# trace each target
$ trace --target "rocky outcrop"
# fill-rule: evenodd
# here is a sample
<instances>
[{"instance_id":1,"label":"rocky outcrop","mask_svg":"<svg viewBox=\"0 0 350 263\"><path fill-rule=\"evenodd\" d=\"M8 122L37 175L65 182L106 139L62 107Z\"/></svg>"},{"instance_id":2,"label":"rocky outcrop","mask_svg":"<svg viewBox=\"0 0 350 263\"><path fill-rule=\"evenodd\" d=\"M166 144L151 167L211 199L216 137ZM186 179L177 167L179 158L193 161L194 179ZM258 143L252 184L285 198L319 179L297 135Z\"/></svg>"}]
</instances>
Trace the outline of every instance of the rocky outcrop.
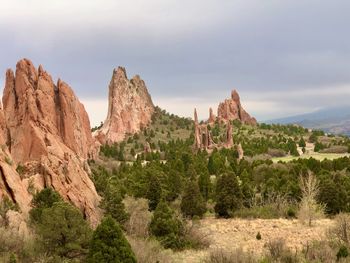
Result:
<instances>
[{"instance_id":1,"label":"rocky outcrop","mask_svg":"<svg viewBox=\"0 0 350 263\"><path fill-rule=\"evenodd\" d=\"M212 124L213 123L216 121L216 118L211 107L209 109L209 116L208 123Z\"/></svg>"},{"instance_id":2,"label":"rocky outcrop","mask_svg":"<svg viewBox=\"0 0 350 263\"><path fill-rule=\"evenodd\" d=\"M243 108L241 104L239 95L237 91L233 90L231 93L231 98L227 99L223 102L219 104L217 116L218 115L218 120L223 121L239 120L242 122L246 124L252 125L256 125L257 123L256 119L250 116Z\"/></svg>"},{"instance_id":3,"label":"rocky outcrop","mask_svg":"<svg viewBox=\"0 0 350 263\"><path fill-rule=\"evenodd\" d=\"M242 160L244 157L244 152L241 144L240 142L237 146L238 158L240 160Z\"/></svg>"},{"instance_id":4,"label":"rocky outcrop","mask_svg":"<svg viewBox=\"0 0 350 263\"><path fill-rule=\"evenodd\" d=\"M113 71L113 75L109 87L109 101L107 117L101 129L97 130L94 135L102 144L107 143L112 143L120 141L124 139L126 134L131 134L139 132L143 128L149 125L151 121L151 118L154 112L154 106L144 81L137 75L129 80L127 77L125 69L121 67L119 67Z\"/></svg>"},{"instance_id":5,"label":"rocky outcrop","mask_svg":"<svg viewBox=\"0 0 350 263\"><path fill-rule=\"evenodd\" d=\"M231 122L227 122L226 135L226 140L225 147L227 148L231 148L233 145L233 136L232 129L233 131L232 127Z\"/></svg>"},{"instance_id":6,"label":"rocky outcrop","mask_svg":"<svg viewBox=\"0 0 350 263\"><path fill-rule=\"evenodd\" d=\"M197 150L201 149L202 150L212 150L216 146L212 138L212 136L210 130L208 130L208 128L207 124L199 124L198 119L197 112L195 108L194 111L194 120L195 138L194 149Z\"/></svg>"},{"instance_id":7,"label":"rocky outcrop","mask_svg":"<svg viewBox=\"0 0 350 263\"><path fill-rule=\"evenodd\" d=\"M88 174L88 168L86 161L90 154L90 150L93 144L93 140L90 130L89 118L84 108L68 85L59 79L55 85L49 74L40 65L37 70L29 60L23 59L17 63L15 73L11 70L7 70L5 87L3 97L3 112L0 112L0 139L4 146L4 154L8 154L13 161L13 165L0 164L2 171L2 182L8 192L12 193L12 200L20 206L23 211L28 210L29 199L27 189L29 185L39 190L45 187L51 187L58 191L65 199L71 202L80 209L93 225L97 224L100 216L98 205L100 199ZM20 175L11 167L25 166L25 172Z\"/></svg>"}]
</instances>

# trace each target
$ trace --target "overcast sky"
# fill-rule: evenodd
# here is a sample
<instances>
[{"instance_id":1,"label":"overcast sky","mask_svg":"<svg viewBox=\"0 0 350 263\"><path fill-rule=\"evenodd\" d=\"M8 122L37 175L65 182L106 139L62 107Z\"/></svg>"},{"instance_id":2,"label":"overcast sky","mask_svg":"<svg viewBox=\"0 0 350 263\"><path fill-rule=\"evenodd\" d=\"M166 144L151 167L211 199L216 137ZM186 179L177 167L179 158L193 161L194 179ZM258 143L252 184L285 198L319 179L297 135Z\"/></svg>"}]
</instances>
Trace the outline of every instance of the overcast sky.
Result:
<instances>
[{"instance_id":1,"label":"overcast sky","mask_svg":"<svg viewBox=\"0 0 350 263\"><path fill-rule=\"evenodd\" d=\"M350 105L350 0L309 0L305 1L285 0L125 0L25 0L0 0L0 83L3 88L6 68L15 68L16 61L24 57L31 59L36 66L42 64L55 80L59 77L69 84L85 105L93 126L106 118L108 86L114 68L120 65L125 66L129 77L138 74L144 79L155 104L182 116L192 116L193 108L197 107L201 118L206 118L209 105L216 109L218 103L228 97L233 88L237 89L248 112L262 120L302 113L329 106Z\"/></svg>"}]
</instances>

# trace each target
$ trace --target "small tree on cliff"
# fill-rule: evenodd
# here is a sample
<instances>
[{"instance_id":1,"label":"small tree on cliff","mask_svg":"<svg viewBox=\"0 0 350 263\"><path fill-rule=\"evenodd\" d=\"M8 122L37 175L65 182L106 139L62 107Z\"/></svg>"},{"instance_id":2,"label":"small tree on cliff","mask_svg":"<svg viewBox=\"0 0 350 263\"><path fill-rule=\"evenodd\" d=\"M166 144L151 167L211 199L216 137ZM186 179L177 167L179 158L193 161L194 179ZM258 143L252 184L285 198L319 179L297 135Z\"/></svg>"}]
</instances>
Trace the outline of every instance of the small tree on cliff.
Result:
<instances>
[{"instance_id":1,"label":"small tree on cliff","mask_svg":"<svg viewBox=\"0 0 350 263\"><path fill-rule=\"evenodd\" d=\"M53 204L62 200L61 196L55 191L51 188L44 188L44 189L37 193L34 197L32 201L32 205L33 207L30 212L30 218L33 223L37 223L40 222L41 218L42 212L45 208L49 208L53 206Z\"/></svg>"}]
</instances>

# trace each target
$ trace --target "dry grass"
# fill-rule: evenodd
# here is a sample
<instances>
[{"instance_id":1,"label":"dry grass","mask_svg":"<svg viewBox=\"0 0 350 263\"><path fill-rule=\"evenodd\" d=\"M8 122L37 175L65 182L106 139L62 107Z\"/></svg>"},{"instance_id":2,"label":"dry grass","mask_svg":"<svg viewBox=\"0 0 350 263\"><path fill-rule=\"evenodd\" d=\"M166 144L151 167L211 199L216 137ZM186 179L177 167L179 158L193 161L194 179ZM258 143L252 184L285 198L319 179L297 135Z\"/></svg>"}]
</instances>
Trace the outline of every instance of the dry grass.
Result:
<instances>
[{"instance_id":1,"label":"dry grass","mask_svg":"<svg viewBox=\"0 0 350 263\"><path fill-rule=\"evenodd\" d=\"M174 262L173 256L173 252L170 250L164 250L161 246L157 241L152 239L150 240L146 240L133 237L128 236L130 237L127 237L130 244L136 256L137 260L138 263L149 263L164 262L169 263Z\"/></svg>"},{"instance_id":2,"label":"dry grass","mask_svg":"<svg viewBox=\"0 0 350 263\"><path fill-rule=\"evenodd\" d=\"M138 237L143 238L148 238L149 234L148 229L151 219L152 214L148 210L148 203L147 199L136 199L132 197L126 197L123 201L125 205L126 212L130 215L128 220L125 224L126 231L129 235Z\"/></svg>"},{"instance_id":3,"label":"dry grass","mask_svg":"<svg viewBox=\"0 0 350 263\"><path fill-rule=\"evenodd\" d=\"M196 251L185 251L180 253L176 253L177 262L199 263L210 256L210 253L215 250L234 252L238 249L244 251L249 254L253 254L258 258L268 254L268 249L265 243L280 239L284 239L284 246L286 250L291 251L289 255L294 256L298 250L299 255L303 249L315 241L321 241L327 239L327 233L329 228L333 227L335 221L328 219L315 220L313 226L309 227L300 223L297 219L290 220L288 219L255 219L251 220L245 219L218 219L211 217L201 220L200 230L210 238L210 246L208 250ZM262 239L257 241L256 236L260 231Z\"/></svg>"}]
</instances>

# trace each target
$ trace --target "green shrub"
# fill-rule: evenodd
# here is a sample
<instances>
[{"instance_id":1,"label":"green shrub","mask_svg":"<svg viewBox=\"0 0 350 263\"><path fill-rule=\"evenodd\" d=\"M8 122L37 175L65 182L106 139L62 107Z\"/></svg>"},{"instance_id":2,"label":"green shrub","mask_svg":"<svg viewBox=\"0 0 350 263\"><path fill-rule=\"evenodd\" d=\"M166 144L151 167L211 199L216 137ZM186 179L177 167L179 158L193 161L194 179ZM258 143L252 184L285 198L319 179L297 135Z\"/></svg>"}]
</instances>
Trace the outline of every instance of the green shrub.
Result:
<instances>
[{"instance_id":1,"label":"green shrub","mask_svg":"<svg viewBox=\"0 0 350 263\"><path fill-rule=\"evenodd\" d=\"M158 205L154 212L150 225L150 230L152 234L158 239L165 248L180 249L186 246L185 245L182 239L183 227L182 223L175 215L174 211L167 205L165 201L161 201Z\"/></svg>"},{"instance_id":2,"label":"green shrub","mask_svg":"<svg viewBox=\"0 0 350 263\"><path fill-rule=\"evenodd\" d=\"M348 257L349 254L348 249L347 247L343 245L343 246L340 247L336 255L337 256L337 260L341 259L339 258L344 258Z\"/></svg>"},{"instance_id":3,"label":"green shrub","mask_svg":"<svg viewBox=\"0 0 350 263\"><path fill-rule=\"evenodd\" d=\"M45 188L35 195L32 201L32 205L33 207L30 211L29 215L32 222L37 223L41 221L41 216L43 209L49 208L53 206L54 203L62 201L62 199L60 195L55 191L51 188Z\"/></svg>"},{"instance_id":4,"label":"green shrub","mask_svg":"<svg viewBox=\"0 0 350 263\"><path fill-rule=\"evenodd\" d=\"M258 232L256 236L256 238L257 240L261 240L262 238L260 232Z\"/></svg>"},{"instance_id":5,"label":"green shrub","mask_svg":"<svg viewBox=\"0 0 350 263\"><path fill-rule=\"evenodd\" d=\"M96 229L93 234L93 237L91 242L90 247L89 253L87 258L87 262L90 263L111 262L136 263L136 258L133 252L129 243L124 236L122 231L118 224L111 216L107 216Z\"/></svg>"},{"instance_id":6,"label":"green shrub","mask_svg":"<svg viewBox=\"0 0 350 263\"><path fill-rule=\"evenodd\" d=\"M70 204L61 201L53 203L51 207L42 209L40 215L39 221L34 221L34 225L36 232L39 236L39 241L44 249L51 255L56 255L67 258L79 258L84 256L88 251L88 246L91 236L91 230L89 226L78 209Z\"/></svg>"}]
</instances>

